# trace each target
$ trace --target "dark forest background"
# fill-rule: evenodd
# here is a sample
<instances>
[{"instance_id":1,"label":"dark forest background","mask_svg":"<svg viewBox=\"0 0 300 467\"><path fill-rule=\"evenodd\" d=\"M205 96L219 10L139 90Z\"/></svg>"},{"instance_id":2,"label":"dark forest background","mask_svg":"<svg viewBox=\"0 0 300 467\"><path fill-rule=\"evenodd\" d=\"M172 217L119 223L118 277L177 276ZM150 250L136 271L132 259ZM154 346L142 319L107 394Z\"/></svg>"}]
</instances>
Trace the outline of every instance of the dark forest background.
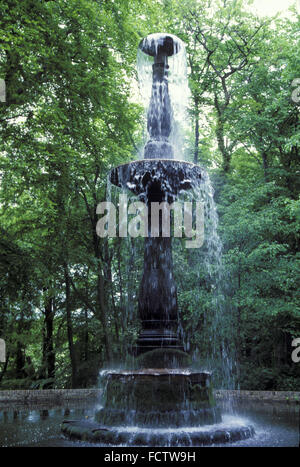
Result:
<instances>
[{"instance_id":1,"label":"dark forest background","mask_svg":"<svg viewBox=\"0 0 300 467\"><path fill-rule=\"evenodd\" d=\"M141 245L130 240L99 238L96 234L96 204L106 199L107 175L111 167L136 159L144 137L143 108L132 100L136 79L136 52L139 41L149 33L165 31L175 34L186 43L191 97L189 110L191 123L185 146L186 159L205 167L212 179L219 216L219 233L223 243L223 259L226 272L226 298L232 312L224 327L229 326L235 354L237 383L241 389L266 390L300 390L300 364L292 361L292 339L300 337L300 200L299 113L300 91L295 80L300 78L299 42L299 16L294 8L289 17L262 18L246 11L246 1L235 0L100 0L12 1L0 1L0 77L6 81L6 102L0 102L0 335L7 344L7 362L0 365L0 388L47 388L88 387L96 384L99 368L122 361L137 337L139 326L136 307L136 294L142 267ZM206 283L206 277L193 277L193 250L187 250L178 258L176 271L182 325L189 342L189 351L200 357L209 351L211 343L202 324L213 308L212 290Z\"/></svg>"}]
</instances>

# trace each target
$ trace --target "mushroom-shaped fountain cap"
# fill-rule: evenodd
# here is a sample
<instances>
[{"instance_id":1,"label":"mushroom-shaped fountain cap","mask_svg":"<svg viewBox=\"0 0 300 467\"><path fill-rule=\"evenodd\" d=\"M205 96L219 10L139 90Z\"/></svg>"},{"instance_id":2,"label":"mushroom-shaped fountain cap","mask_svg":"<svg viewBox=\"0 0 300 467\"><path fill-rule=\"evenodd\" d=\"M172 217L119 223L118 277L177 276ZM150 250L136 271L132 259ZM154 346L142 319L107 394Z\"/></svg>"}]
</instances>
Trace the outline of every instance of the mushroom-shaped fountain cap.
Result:
<instances>
[{"instance_id":1,"label":"mushroom-shaped fountain cap","mask_svg":"<svg viewBox=\"0 0 300 467\"><path fill-rule=\"evenodd\" d=\"M140 50L146 54L154 57L160 55L164 55L171 56L177 54L181 50L182 46L182 41L174 35L165 33L157 33L149 35L140 42L139 46Z\"/></svg>"}]
</instances>

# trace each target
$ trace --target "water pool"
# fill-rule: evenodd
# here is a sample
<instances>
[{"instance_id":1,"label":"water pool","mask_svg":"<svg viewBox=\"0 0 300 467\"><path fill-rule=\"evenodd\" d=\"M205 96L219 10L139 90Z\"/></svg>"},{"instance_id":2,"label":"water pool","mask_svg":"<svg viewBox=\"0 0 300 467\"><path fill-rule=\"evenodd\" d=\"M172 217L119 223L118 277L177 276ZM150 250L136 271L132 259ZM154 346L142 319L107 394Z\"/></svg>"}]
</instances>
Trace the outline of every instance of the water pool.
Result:
<instances>
[{"instance_id":1,"label":"water pool","mask_svg":"<svg viewBox=\"0 0 300 467\"><path fill-rule=\"evenodd\" d=\"M7 447L90 447L96 445L89 443L68 440L61 434L60 425L64 419L93 419L94 413L101 407L95 403L73 402L61 406L57 405L33 404L28 405L10 404L0 406L0 447ZM255 437L231 443L220 444L216 446L257 447L299 447L299 419L299 405L293 404L244 401L244 402L234 402L230 409L222 402L223 421L228 424L235 422L246 423L255 427Z\"/></svg>"}]
</instances>

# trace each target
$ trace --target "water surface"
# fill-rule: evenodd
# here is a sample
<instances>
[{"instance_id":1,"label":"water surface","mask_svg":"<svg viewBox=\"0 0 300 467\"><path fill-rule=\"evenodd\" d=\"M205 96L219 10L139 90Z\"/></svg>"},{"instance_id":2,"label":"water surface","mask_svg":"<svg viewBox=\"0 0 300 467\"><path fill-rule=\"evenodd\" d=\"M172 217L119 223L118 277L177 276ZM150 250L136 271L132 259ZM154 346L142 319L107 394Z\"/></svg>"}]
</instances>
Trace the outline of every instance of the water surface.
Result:
<instances>
[{"instance_id":1,"label":"water surface","mask_svg":"<svg viewBox=\"0 0 300 467\"><path fill-rule=\"evenodd\" d=\"M16 447L20 446L43 447L81 447L96 446L94 444L77 441L71 441L63 437L60 431L60 425L63 419L79 420L85 418L93 418L95 411L101 407L95 403L73 402L63 406L39 404L32 405L9 404L0 406L0 447ZM230 411L223 403L223 423L231 424L235 422L249 424L254 426L256 433L254 438L227 444L223 446L268 447L299 447L299 405L288 405L283 403L241 402L234 404Z\"/></svg>"}]
</instances>

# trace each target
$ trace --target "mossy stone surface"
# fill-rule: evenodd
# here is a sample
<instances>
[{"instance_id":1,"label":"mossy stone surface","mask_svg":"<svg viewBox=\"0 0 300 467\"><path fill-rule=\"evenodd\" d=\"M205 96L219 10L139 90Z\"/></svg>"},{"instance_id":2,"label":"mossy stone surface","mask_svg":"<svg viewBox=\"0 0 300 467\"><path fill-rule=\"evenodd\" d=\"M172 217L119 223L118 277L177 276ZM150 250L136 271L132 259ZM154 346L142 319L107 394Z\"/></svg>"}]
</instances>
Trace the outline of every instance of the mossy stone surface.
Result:
<instances>
[{"instance_id":1,"label":"mossy stone surface","mask_svg":"<svg viewBox=\"0 0 300 467\"><path fill-rule=\"evenodd\" d=\"M221 422L221 416L220 409L217 407L194 410L181 410L164 412L156 411L147 412L143 411L137 411L117 410L101 408L95 415L95 420L102 424L103 426L112 428L115 426L121 427L136 426L150 428L179 428L185 426L195 427L197 426L210 425Z\"/></svg>"},{"instance_id":2,"label":"mossy stone surface","mask_svg":"<svg viewBox=\"0 0 300 467\"><path fill-rule=\"evenodd\" d=\"M140 369L143 368L171 368L175 369L184 368L189 368L192 363L191 357L186 353L182 351L175 349L162 348L160 349L156 349L145 353L139 356L136 360L136 367Z\"/></svg>"},{"instance_id":3,"label":"mossy stone surface","mask_svg":"<svg viewBox=\"0 0 300 467\"><path fill-rule=\"evenodd\" d=\"M104 399L104 408L119 409L146 411L170 411L186 409L194 409L214 407L215 405L209 373L170 372L161 370L150 370L143 372L112 373L107 375L107 381Z\"/></svg>"},{"instance_id":4,"label":"mossy stone surface","mask_svg":"<svg viewBox=\"0 0 300 467\"><path fill-rule=\"evenodd\" d=\"M188 425L193 426L217 423L221 421L220 412L215 403L211 382L210 373L206 372L192 372L188 370L146 369L128 372L113 372L106 375L105 388L103 407L96 415L96 420L106 426L131 426L154 427L176 427Z\"/></svg>"}]
</instances>

